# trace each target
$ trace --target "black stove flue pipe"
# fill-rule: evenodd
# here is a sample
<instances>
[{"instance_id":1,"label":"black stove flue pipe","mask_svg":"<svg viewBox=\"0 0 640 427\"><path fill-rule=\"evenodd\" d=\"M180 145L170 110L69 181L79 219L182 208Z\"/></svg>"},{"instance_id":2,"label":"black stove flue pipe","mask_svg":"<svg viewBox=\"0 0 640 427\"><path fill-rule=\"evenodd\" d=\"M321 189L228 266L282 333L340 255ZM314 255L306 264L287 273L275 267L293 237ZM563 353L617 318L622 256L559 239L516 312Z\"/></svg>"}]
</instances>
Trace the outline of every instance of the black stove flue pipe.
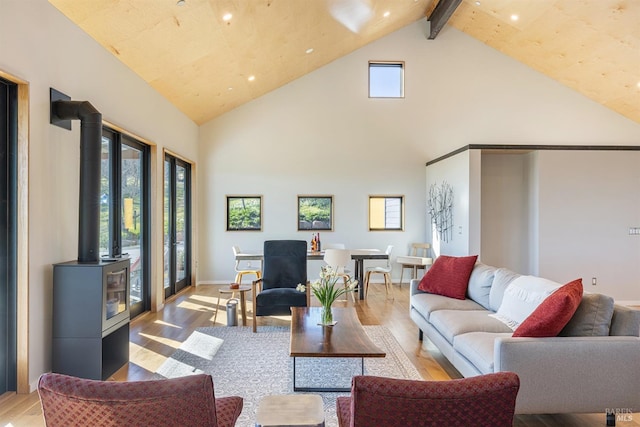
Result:
<instances>
[{"instance_id":1,"label":"black stove flue pipe","mask_svg":"<svg viewBox=\"0 0 640 427\"><path fill-rule=\"evenodd\" d=\"M99 262L100 193L101 169L102 119L102 115L88 101L76 101L58 100L53 103L53 113L60 120L80 119L81 123L80 146L79 230L78 245L78 262L83 263Z\"/></svg>"}]
</instances>

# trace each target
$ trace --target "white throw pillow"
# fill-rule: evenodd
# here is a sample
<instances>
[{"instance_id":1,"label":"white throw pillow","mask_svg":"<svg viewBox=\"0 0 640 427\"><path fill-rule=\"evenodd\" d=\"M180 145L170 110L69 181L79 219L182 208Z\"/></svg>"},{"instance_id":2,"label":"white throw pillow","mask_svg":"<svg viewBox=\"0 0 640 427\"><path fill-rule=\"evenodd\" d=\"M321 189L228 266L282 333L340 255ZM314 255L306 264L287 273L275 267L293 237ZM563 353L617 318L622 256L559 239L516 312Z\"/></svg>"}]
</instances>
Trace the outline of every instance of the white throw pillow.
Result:
<instances>
[{"instance_id":1,"label":"white throw pillow","mask_svg":"<svg viewBox=\"0 0 640 427\"><path fill-rule=\"evenodd\" d=\"M520 276L512 281L506 288L501 304L497 312L491 316L501 321L514 330L518 327L520 323L530 315L546 297L562 286L561 284L554 282L550 280L534 276Z\"/></svg>"}]
</instances>

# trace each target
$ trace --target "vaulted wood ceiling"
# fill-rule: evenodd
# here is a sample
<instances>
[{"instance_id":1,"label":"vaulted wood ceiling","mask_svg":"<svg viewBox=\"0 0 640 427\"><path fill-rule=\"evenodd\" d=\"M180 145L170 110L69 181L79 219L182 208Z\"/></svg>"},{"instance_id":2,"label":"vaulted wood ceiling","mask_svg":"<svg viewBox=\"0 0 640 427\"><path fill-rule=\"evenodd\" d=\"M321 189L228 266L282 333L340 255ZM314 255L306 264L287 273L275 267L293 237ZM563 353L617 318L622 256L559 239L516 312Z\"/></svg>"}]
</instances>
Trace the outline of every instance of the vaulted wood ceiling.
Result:
<instances>
[{"instance_id":1,"label":"vaulted wood ceiling","mask_svg":"<svg viewBox=\"0 0 640 427\"><path fill-rule=\"evenodd\" d=\"M184 4L178 5L176 0L48 0L57 8L199 125L285 84L400 28L430 15L438 0L184 0ZM640 123L640 0L464 0L450 19L449 24L629 118ZM230 20L225 20L226 13L232 15ZM438 43L437 39L424 43Z\"/></svg>"}]
</instances>

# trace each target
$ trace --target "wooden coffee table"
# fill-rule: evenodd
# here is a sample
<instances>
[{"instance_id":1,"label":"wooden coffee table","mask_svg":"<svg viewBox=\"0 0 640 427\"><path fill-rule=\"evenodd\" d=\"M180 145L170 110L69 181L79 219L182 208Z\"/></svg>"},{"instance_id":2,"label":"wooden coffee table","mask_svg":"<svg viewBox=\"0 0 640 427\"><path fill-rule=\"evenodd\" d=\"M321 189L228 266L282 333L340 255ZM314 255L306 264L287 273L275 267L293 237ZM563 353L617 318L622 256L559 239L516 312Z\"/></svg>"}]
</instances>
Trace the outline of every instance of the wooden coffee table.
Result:
<instances>
[{"instance_id":1,"label":"wooden coffee table","mask_svg":"<svg viewBox=\"0 0 640 427\"><path fill-rule=\"evenodd\" d=\"M361 358L361 371L364 375L364 357L386 357L385 352L381 351L368 337L359 320L355 308L350 307L344 308L333 308L333 317L338 323L332 327L318 325L321 318L321 307L291 307L292 314L290 344L290 355L293 359L293 391L322 391L339 392L350 391L350 388L338 388L296 387L296 357L323 357L346 358Z\"/></svg>"}]
</instances>

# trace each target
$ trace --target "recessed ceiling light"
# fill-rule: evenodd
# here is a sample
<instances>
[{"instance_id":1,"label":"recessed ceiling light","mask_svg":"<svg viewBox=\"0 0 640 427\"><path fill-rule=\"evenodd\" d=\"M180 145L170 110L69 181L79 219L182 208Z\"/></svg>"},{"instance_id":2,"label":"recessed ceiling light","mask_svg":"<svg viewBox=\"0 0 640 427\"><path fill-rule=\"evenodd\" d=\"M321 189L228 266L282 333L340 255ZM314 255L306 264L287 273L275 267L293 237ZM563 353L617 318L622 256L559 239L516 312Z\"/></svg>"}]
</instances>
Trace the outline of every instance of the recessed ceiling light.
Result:
<instances>
[{"instance_id":1,"label":"recessed ceiling light","mask_svg":"<svg viewBox=\"0 0 640 427\"><path fill-rule=\"evenodd\" d=\"M184 0L178 0L176 4L177 6L181 6L185 5L186 1Z\"/></svg>"},{"instance_id":2,"label":"recessed ceiling light","mask_svg":"<svg viewBox=\"0 0 640 427\"><path fill-rule=\"evenodd\" d=\"M255 76L253 75L252 75L248 77L248 81L253 81L255 80Z\"/></svg>"},{"instance_id":3,"label":"recessed ceiling light","mask_svg":"<svg viewBox=\"0 0 640 427\"><path fill-rule=\"evenodd\" d=\"M385 18L390 16L390 11L385 11L383 15Z\"/></svg>"},{"instance_id":4,"label":"recessed ceiling light","mask_svg":"<svg viewBox=\"0 0 640 427\"><path fill-rule=\"evenodd\" d=\"M310 48L306 49L305 53L310 54L311 52L312 54L314 50L313 48Z\"/></svg>"},{"instance_id":5,"label":"recessed ceiling light","mask_svg":"<svg viewBox=\"0 0 640 427\"><path fill-rule=\"evenodd\" d=\"M475 4L476 6L480 6L481 4L481 2L480 1L476 1Z\"/></svg>"},{"instance_id":6,"label":"recessed ceiling light","mask_svg":"<svg viewBox=\"0 0 640 427\"><path fill-rule=\"evenodd\" d=\"M225 13L227 14L223 15L222 19L226 22L226 21L230 21L232 19L233 15L230 13Z\"/></svg>"},{"instance_id":7,"label":"recessed ceiling light","mask_svg":"<svg viewBox=\"0 0 640 427\"><path fill-rule=\"evenodd\" d=\"M228 87L228 91L232 91L233 89L233 87Z\"/></svg>"},{"instance_id":8,"label":"recessed ceiling light","mask_svg":"<svg viewBox=\"0 0 640 427\"><path fill-rule=\"evenodd\" d=\"M517 21L519 18L520 17L516 14L512 14L510 18L511 18L512 21Z\"/></svg>"}]
</instances>

